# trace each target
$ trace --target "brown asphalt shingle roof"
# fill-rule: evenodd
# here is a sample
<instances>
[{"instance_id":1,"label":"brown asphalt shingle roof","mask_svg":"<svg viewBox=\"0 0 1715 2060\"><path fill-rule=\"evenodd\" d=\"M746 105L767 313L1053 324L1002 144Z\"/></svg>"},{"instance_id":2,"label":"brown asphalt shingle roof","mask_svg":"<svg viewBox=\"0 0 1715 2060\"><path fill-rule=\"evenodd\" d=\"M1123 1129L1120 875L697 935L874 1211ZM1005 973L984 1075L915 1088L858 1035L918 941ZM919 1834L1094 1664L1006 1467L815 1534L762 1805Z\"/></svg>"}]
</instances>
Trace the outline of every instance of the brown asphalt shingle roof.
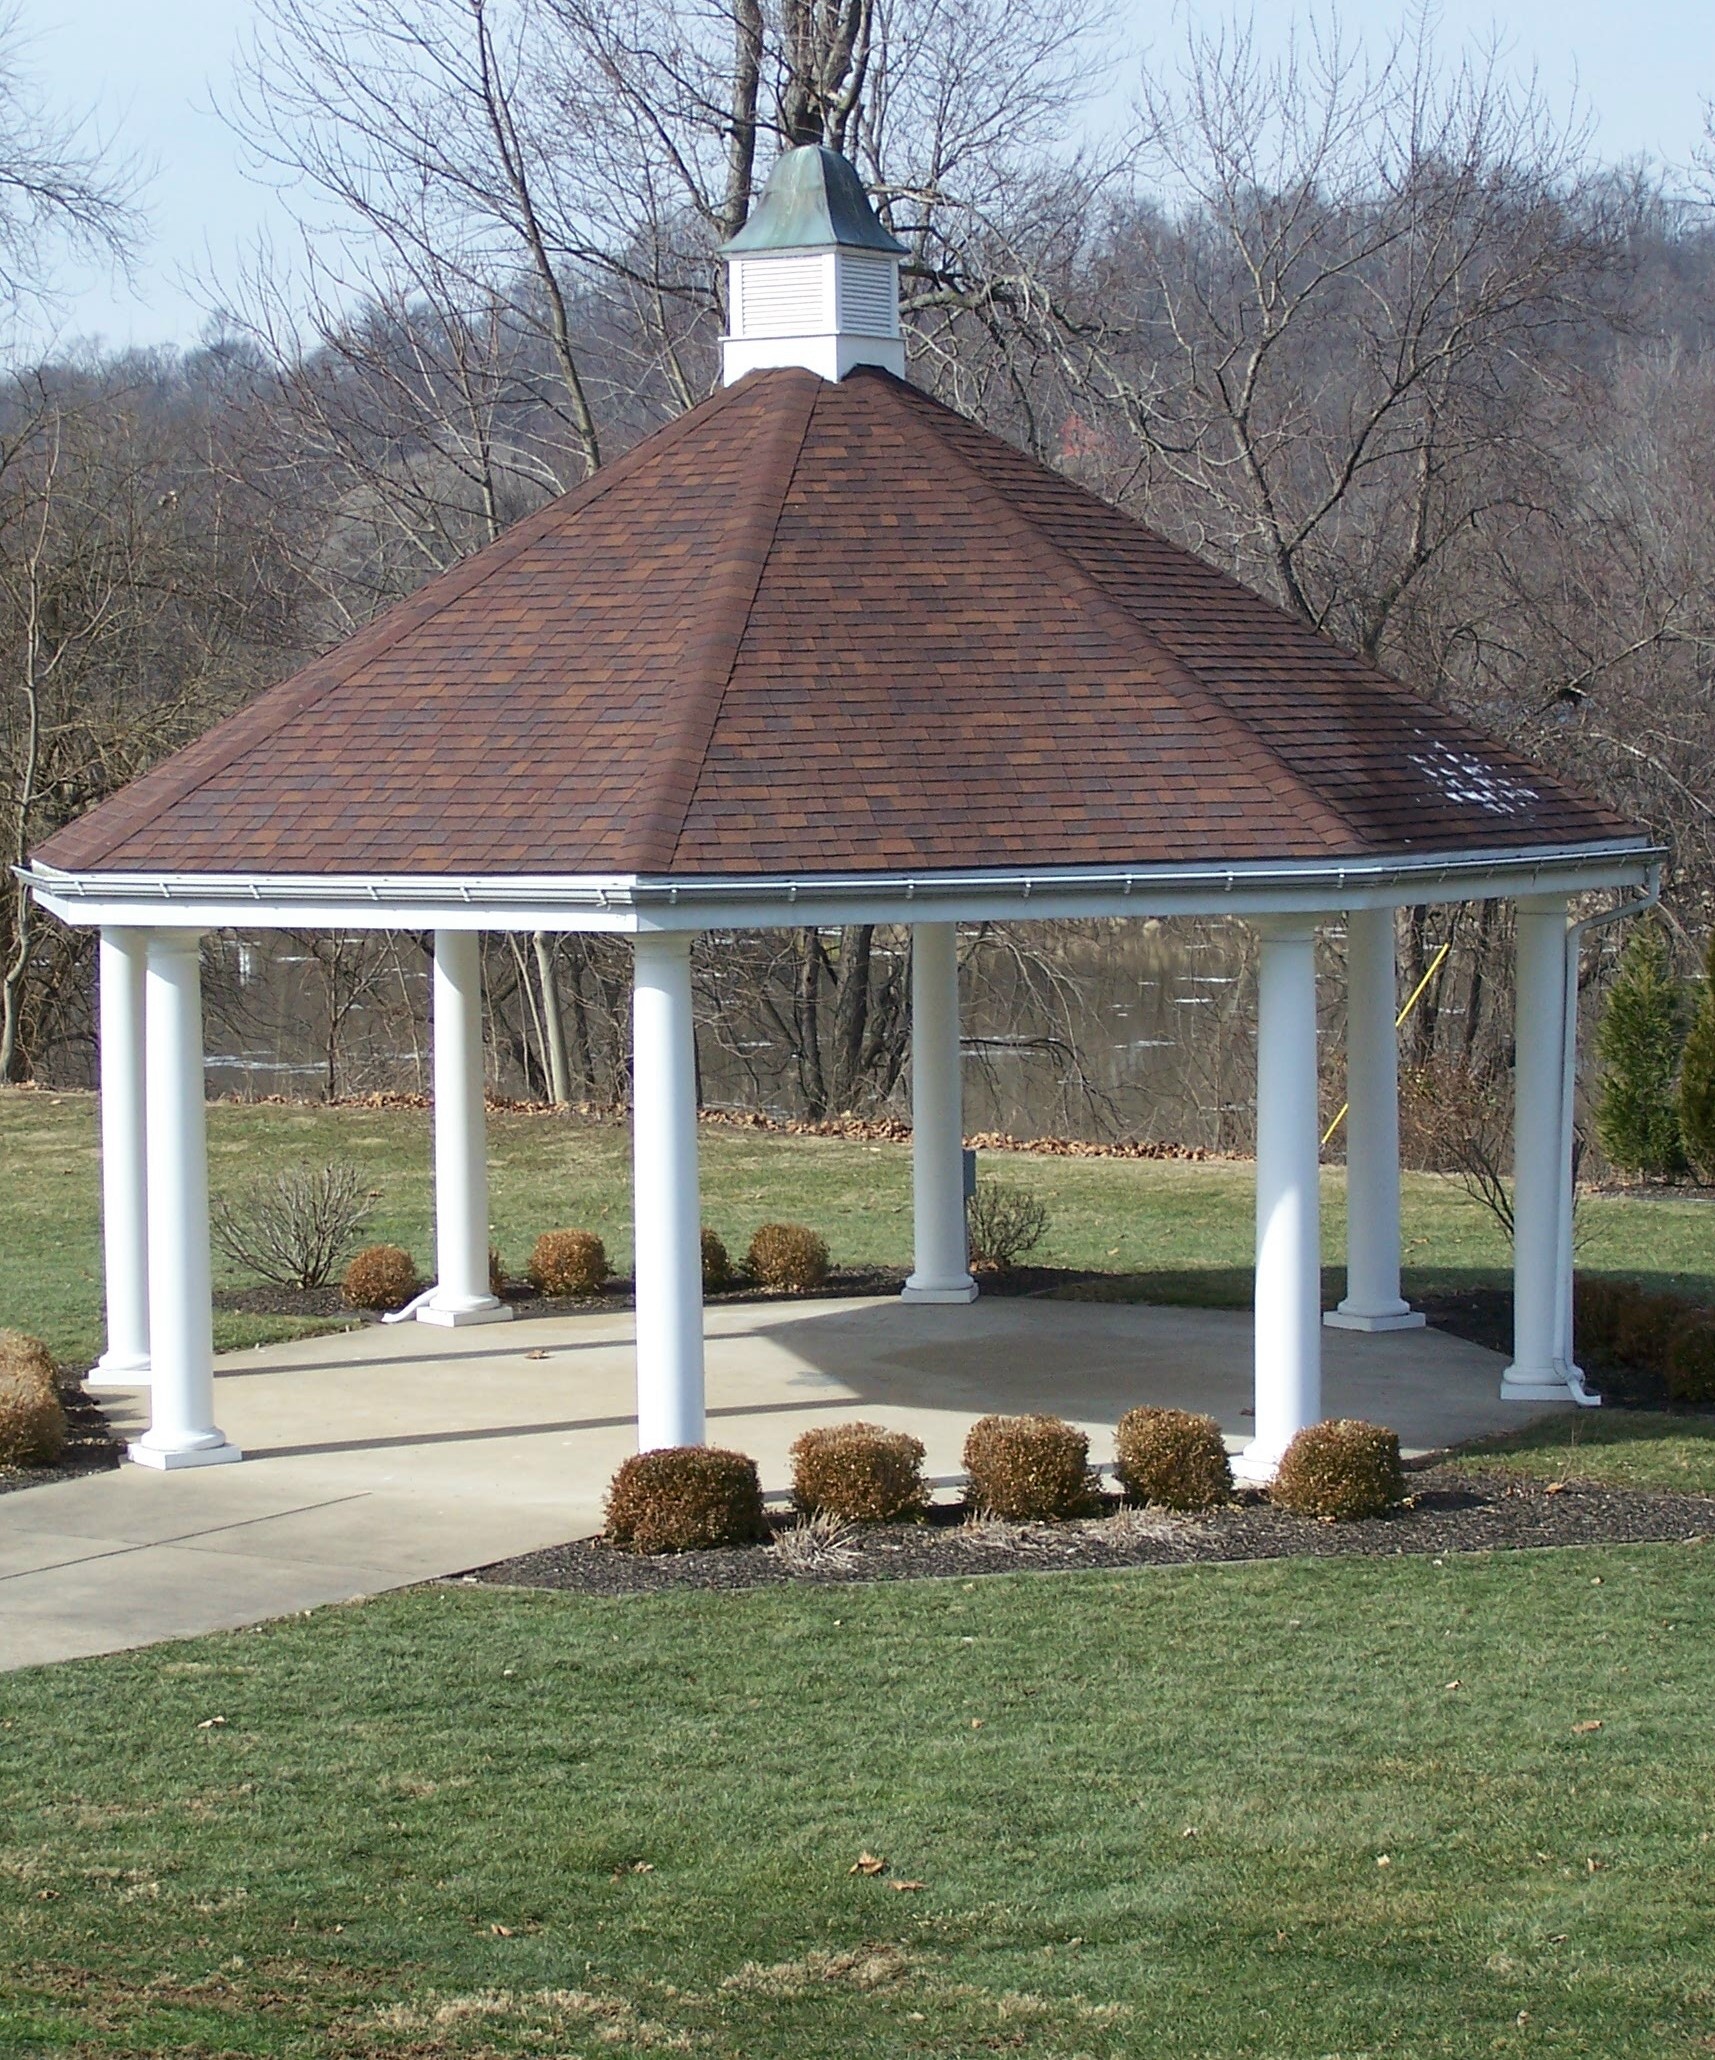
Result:
<instances>
[{"instance_id":1,"label":"brown asphalt shingle roof","mask_svg":"<svg viewBox=\"0 0 1715 2060\"><path fill-rule=\"evenodd\" d=\"M873 369L832 384L802 370L759 372L675 422L46 842L35 856L66 871L294 874L745 874L1342 858L1570 845L1638 832L1217 572L911 387Z\"/></svg>"}]
</instances>

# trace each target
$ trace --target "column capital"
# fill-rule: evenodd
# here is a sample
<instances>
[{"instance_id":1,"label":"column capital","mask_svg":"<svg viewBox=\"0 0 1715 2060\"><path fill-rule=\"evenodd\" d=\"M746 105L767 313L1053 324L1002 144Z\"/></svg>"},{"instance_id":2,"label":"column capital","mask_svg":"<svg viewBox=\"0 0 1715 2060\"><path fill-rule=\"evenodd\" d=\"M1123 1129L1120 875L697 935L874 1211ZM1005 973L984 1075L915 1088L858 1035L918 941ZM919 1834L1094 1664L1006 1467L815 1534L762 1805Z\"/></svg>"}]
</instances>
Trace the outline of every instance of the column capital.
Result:
<instances>
[{"instance_id":1,"label":"column capital","mask_svg":"<svg viewBox=\"0 0 1715 2060\"><path fill-rule=\"evenodd\" d=\"M669 960L688 956L698 932L686 930L640 930L633 934L634 949L639 957Z\"/></svg>"},{"instance_id":2,"label":"column capital","mask_svg":"<svg viewBox=\"0 0 1715 2060\"><path fill-rule=\"evenodd\" d=\"M1277 914L1256 914L1245 919L1264 942L1302 942L1314 939L1321 925L1329 918L1320 912L1309 913L1286 912Z\"/></svg>"},{"instance_id":3,"label":"column capital","mask_svg":"<svg viewBox=\"0 0 1715 2060\"><path fill-rule=\"evenodd\" d=\"M200 956L201 943L206 933L202 928L150 926L140 930L146 941L146 948L151 956L174 956L187 957Z\"/></svg>"}]
</instances>

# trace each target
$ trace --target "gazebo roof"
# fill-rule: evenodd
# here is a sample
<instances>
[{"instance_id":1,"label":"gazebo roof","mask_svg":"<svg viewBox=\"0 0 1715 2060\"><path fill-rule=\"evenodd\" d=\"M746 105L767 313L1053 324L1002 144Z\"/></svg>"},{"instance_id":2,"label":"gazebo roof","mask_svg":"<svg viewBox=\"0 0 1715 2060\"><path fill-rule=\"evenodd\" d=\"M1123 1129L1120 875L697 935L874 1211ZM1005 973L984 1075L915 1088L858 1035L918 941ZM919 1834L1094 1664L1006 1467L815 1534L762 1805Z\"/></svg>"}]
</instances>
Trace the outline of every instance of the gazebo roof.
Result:
<instances>
[{"instance_id":1,"label":"gazebo roof","mask_svg":"<svg viewBox=\"0 0 1715 2060\"><path fill-rule=\"evenodd\" d=\"M1642 844L1641 832L1059 475L884 371L861 369L838 383L782 368L753 374L653 435L586 485L544 507L44 844L35 859L65 875L605 876L683 879L1376 859Z\"/></svg>"}]
</instances>

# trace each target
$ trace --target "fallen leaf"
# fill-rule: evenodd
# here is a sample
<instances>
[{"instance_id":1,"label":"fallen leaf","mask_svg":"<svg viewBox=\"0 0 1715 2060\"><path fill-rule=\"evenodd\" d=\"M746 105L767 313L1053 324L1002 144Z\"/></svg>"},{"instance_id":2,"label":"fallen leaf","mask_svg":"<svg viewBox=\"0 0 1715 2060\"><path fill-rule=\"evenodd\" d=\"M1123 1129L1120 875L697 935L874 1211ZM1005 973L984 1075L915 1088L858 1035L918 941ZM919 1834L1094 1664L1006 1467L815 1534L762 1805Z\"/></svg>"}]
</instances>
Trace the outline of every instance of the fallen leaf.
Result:
<instances>
[{"instance_id":1,"label":"fallen leaf","mask_svg":"<svg viewBox=\"0 0 1715 2060\"><path fill-rule=\"evenodd\" d=\"M1196 1838L1199 1834L1197 1827L1193 1826L1186 1826L1183 1830L1181 1834L1182 1839Z\"/></svg>"},{"instance_id":2,"label":"fallen leaf","mask_svg":"<svg viewBox=\"0 0 1715 2060\"><path fill-rule=\"evenodd\" d=\"M512 1929L496 1922L491 1924L489 1928L491 1935L506 1938L514 1936Z\"/></svg>"},{"instance_id":3,"label":"fallen leaf","mask_svg":"<svg viewBox=\"0 0 1715 2060\"><path fill-rule=\"evenodd\" d=\"M885 1871L887 1864L885 1859L866 1851L861 1852L857 1860L848 1870L848 1874L871 1876L878 1875Z\"/></svg>"},{"instance_id":4,"label":"fallen leaf","mask_svg":"<svg viewBox=\"0 0 1715 2060\"><path fill-rule=\"evenodd\" d=\"M1375 1864L1380 1868L1390 1867L1392 1863L1390 1855L1384 1854L1377 1857Z\"/></svg>"},{"instance_id":5,"label":"fallen leaf","mask_svg":"<svg viewBox=\"0 0 1715 2060\"><path fill-rule=\"evenodd\" d=\"M523 1357L528 1360L544 1360L550 1355L546 1348L534 1348L525 1352Z\"/></svg>"},{"instance_id":6,"label":"fallen leaf","mask_svg":"<svg viewBox=\"0 0 1715 2060\"><path fill-rule=\"evenodd\" d=\"M1603 1720L1590 1719L1574 1723L1571 1728L1574 1735L1585 1735L1598 1732L1603 1728Z\"/></svg>"},{"instance_id":7,"label":"fallen leaf","mask_svg":"<svg viewBox=\"0 0 1715 2060\"><path fill-rule=\"evenodd\" d=\"M1603 1869L1605 1862L1594 1856L1588 1856L1586 1862L1587 1871L1592 1874Z\"/></svg>"},{"instance_id":8,"label":"fallen leaf","mask_svg":"<svg viewBox=\"0 0 1715 2060\"><path fill-rule=\"evenodd\" d=\"M1565 1492L1568 1484L1563 1481L1557 1481L1546 1484L1545 1493L1549 1495L1557 1495Z\"/></svg>"},{"instance_id":9,"label":"fallen leaf","mask_svg":"<svg viewBox=\"0 0 1715 2060\"><path fill-rule=\"evenodd\" d=\"M229 1720L223 1715L217 1715L198 1722L196 1729L207 1729L225 1726Z\"/></svg>"},{"instance_id":10,"label":"fallen leaf","mask_svg":"<svg viewBox=\"0 0 1715 2060\"><path fill-rule=\"evenodd\" d=\"M1446 1690L1450 1692L1462 1689L1462 1681L1456 1678L1447 1682L1445 1685Z\"/></svg>"},{"instance_id":11,"label":"fallen leaf","mask_svg":"<svg viewBox=\"0 0 1715 2060\"><path fill-rule=\"evenodd\" d=\"M890 1889L899 1892L918 1892L926 1890L928 1885L925 1881L917 1880L893 1880L888 1885Z\"/></svg>"},{"instance_id":12,"label":"fallen leaf","mask_svg":"<svg viewBox=\"0 0 1715 2060\"><path fill-rule=\"evenodd\" d=\"M970 1728L973 1730L983 1728L985 1720L978 1718L973 1718L970 1723Z\"/></svg>"}]
</instances>

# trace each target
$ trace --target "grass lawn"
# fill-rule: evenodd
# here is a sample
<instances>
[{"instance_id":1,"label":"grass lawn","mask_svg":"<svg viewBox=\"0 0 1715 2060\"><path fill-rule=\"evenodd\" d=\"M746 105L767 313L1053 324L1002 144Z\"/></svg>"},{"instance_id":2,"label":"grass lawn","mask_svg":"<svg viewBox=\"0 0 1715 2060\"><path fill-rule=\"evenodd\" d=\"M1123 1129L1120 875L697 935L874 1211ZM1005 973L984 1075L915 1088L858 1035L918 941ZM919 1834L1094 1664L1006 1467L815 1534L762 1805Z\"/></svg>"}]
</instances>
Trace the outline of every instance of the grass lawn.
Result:
<instances>
[{"instance_id":1,"label":"grass lawn","mask_svg":"<svg viewBox=\"0 0 1715 2060\"><path fill-rule=\"evenodd\" d=\"M1475 1470L1500 1469L1523 1472L1542 1479L1587 1479L1624 1487L1715 1496L1715 1415L1661 1415L1604 1410L1538 1422L1465 1448L1459 1463Z\"/></svg>"},{"instance_id":2,"label":"grass lawn","mask_svg":"<svg viewBox=\"0 0 1715 2060\"><path fill-rule=\"evenodd\" d=\"M423 1590L198 1642L0 1678L0 2051L8 2055L583 2055L686 2051L749 2060L1020 2054L1046 2060L1132 2056L1673 2055L1707 2052L1715 2023L1709 1940L1715 1925L1715 1552L1680 1546L1424 1560L1300 1562L605 1601L501 1591ZM849 1871L866 1850L890 1863L878 1877Z\"/></svg>"},{"instance_id":3,"label":"grass lawn","mask_svg":"<svg viewBox=\"0 0 1715 2060\"><path fill-rule=\"evenodd\" d=\"M1042 1262L1113 1271L1116 1291L1130 1298L1234 1306L1249 1301L1253 1190L1249 1166L985 1154L983 1174L1030 1187L1049 1203L1054 1219ZM88 1363L100 1350L99 1200L95 1101L89 1097L0 1090L0 1322L43 1336L62 1358ZM706 1127L700 1140L705 1216L737 1252L770 1217L805 1220L828 1236L837 1264L908 1264L910 1253L910 1148ZM432 1256L429 1117L420 1111L218 1102L210 1108L211 1181L218 1192L269 1168L347 1157L367 1170L378 1196L369 1236L403 1243L426 1265ZM630 1267L629 1134L622 1125L551 1116L494 1115L489 1125L493 1235L510 1267L521 1270L539 1230L571 1224L600 1232L618 1269ZM1715 1208L1654 1197L1588 1199L1581 1207L1581 1264L1715 1299ZM1450 1179L1412 1174L1404 1184L1404 1244L1408 1291L1506 1279L1510 1255L1492 1219ZM222 1313L216 1341L227 1349L320 1327L300 1320ZM1330 1268L1343 1264L1343 1168L1329 1167L1324 1178L1324 1255Z\"/></svg>"}]
</instances>

